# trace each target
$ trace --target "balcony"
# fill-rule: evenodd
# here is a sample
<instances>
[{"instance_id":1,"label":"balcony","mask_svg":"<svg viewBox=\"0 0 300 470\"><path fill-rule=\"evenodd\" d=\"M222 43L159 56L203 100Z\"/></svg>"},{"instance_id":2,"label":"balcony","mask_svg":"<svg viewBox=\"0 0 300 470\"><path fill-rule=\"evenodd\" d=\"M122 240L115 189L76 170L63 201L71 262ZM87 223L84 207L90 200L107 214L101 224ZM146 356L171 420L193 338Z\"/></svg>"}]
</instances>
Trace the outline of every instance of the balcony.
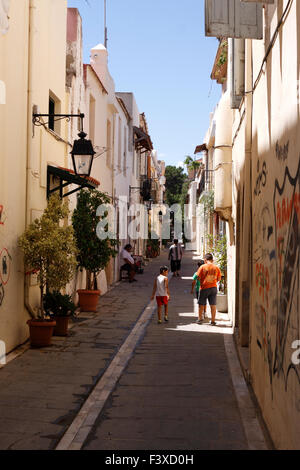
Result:
<instances>
[{"instance_id":1,"label":"balcony","mask_svg":"<svg viewBox=\"0 0 300 470\"><path fill-rule=\"evenodd\" d=\"M212 190L214 187L214 170L203 170L201 176L197 192L197 196L200 197L203 192L206 191Z\"/></svg>"}]
</instances>

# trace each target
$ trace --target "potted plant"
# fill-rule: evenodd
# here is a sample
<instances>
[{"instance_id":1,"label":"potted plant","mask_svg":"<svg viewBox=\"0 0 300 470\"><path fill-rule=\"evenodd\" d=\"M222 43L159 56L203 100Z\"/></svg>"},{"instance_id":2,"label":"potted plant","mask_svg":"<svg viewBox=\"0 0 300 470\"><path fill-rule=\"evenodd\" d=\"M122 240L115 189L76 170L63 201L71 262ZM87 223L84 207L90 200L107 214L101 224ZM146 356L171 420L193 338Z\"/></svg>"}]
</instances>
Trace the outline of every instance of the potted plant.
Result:
<instances>
[{"instance_id":1,"label":"potted plant","mask_svg":"<svg viewBox=\"0 0 300 470\"><path fill-rule=\"evenodd\" d=\"M47 207L40 218L31 223L19 239L19 245L24 255L24 262L26 267L32 272L36 272L40 291L40 304L37 317L32 319L28 320L31 346L36 347L48 346L51 342L51 337L56 323L46 313L44 307L44 293L46 288L49 290L59 290L65 287L72 277L76 266L76 248L72 226L64 226L60 225L60 221L64 220L68 215L69 211L66 204L62 204L58 196L54 195L49 198Z\"/></svg>"},{"instance_id":2,"label":"potted plant","mask_svg":"<svg viewBox=\"0 0 300 470\"><path fill-rule=\"evenodd\" d=\"M219 267L221 271L222 277L219 286L219 292L217 296L217 308L219 312L228 312L227 291L227 238L225 234L219 238L215 238L215 246L214 251L216 255L216 262Z\"/></svg>"},{"instance_id":3,"label":"potted plant","mask_svg":"<svg viewBox=\"0 0 300 470\"><path fill-rule=\"evenodd\" d=\"M68 331L68 322L70 317L74 314L76 309L75 305L72 301L71 296L67 294L63 294L58 291L49 292L45 293L43 298L44 304L44 309L47 315L54 320L56 324L54 328L53 335L60 336L66 336Z\"/></svg>"},{"instance_id":4,"label":"potted plant","mask_svg":"<svg viewBox=\"0 0 300 470\"><path fill-rule=\"evenodd\" d=\"M157 234L154 233L153 232L151 237L151 233L149 233L148 238L146 245L146 254L148 258L153 258L157 257L160 253L160 247L159 240Z\"/></svg>"},{"instance_id":5,"label":"potted plant","mask_svg":"<svg viewBox=\"0 0 300 470\"><path fill-rule=\"evenodd\" d=\"M206 235L207 242L207 247L210 252L214 253L214 258L216 263L220 269L222 275L221 280L219 284L219 290L217 296L217 310L222 313L226 313L228 311L227 290L227 239L226 235L218 236L214 236L210 234Z\"/></svg>"},{"instance_id":6,"label":"potted plant","mask_svg":"<svg viewBox=\"0 0 300 470\"><path fill-rule=\"evenodd\" d=\"M105 218L106 213L102 216L97 216L97 210L99 206L111 203L108 195L97 190L84 188L78 193L77 206L73 212L72 220L78 252L77 258L78 268L86 270L86 288L77 290L79 297L79 305L81 311L96 311L100 293L97 283L97 276L108 264L111 258L117 255L116 247L118 243L112 236L101 240L97 235L97 226L101 220Z\"/></svg>"}]
</instances>

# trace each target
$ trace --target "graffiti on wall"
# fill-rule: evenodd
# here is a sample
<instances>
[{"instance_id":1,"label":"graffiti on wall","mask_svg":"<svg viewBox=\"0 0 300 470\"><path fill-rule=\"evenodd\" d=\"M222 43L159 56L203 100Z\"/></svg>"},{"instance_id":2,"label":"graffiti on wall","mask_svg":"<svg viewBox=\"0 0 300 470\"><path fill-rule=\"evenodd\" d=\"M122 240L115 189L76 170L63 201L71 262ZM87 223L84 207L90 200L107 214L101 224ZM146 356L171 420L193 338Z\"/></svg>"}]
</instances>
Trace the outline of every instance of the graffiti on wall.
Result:
<instances>
[{"instance_id":1,"label":"graffiti on wall","mask_svg":"<svg viewBox=\"0 0 300 470\"><path fill-rule=\"evenodd\" d=\"M5 296L5 287L8 283L10 278L12 258L7 248L3 247L5 248L0 248L0 308L3 303ZM4 208L3 205L0 205L0 226L5 224Z\"/></svg>"},{"instance_id":2,"label":"graffiti on wall","mask_svg":"<svg viewBox=\"0 0 300 470\"><path fill-rule=\"evenodd\" d=\"M262 190L266 185L267 179L267 166L265 160L262 164L260 169L260 162L258 159L257 166L257 174L255 186L254 191L255 196L259 196L257 195L261 194Z\"/></svg>"},{"instance_id":3,"label":"graffiti on wall","mask_svg":"<svg viewBox=\"0 0 300 470\"><path fill-rule=\"evenodd\" d=\"M278 290L277 305L276 346L275 350L274 373L280 375L281 373L286 374L286 380L291 370L294 370L300 382L300 375L297 369L291 362L287 365L285 356L286 347L290 345L294 340L299 338L299 327L297 319L297 315L299 311L299 265L300 221L300 161L296 175L292 177L287 166L282 184L276 179L275 184L273 204L274 204L276 252L277 266L277 286ZM295 334L298 335L295 339Z\"/></svg>"},{"instance_id":4,"label":"graffiti on wall","mask_svg":"<svg viewBox=\"0 0 300 470\"><path fill-rule=\"evenodd\" d=\"M276 157L279 161L283 161L287 160L288 156L289 148L289 141L283 145L280 145L277 140L275 148Z\"/></svg>"},{"instance_id":5,"label":"graffiti on wall","mask_svg":"<svg viewBox=\"0 0 300 470\"><path fill-rule=\"evenodd\" d=\"M7 249L8 248L3 248L0 252L0 306L2 305L5 295L5 287L8 283L10 278L12 257Z\"/></svg>"},{"instance_id":6,"label":"graffiti on wall","mask_svg":"<svg viewBox=\"0 0 300 470\"><path fill-rule=\"evenodd\" d=\"M0 225L4 225L4 209L3 205L0 205Z\"/></svg>"},{"instance_id":7,"label":"graffiti on wall","mask_svg":"<svg viewBox=\"0 0 300 470\"><path fill-rule=\"evenodd\" d=\"M264 360L268 365L269 375L271 385L273 376L272 369L272 363L274 354L272 348L272 339L270 333L277 321L276 312L277 305L276 300L273 296L273 290L276 283L276 255L274 247L274 242L275 238L272 213L272 209L267 201L262 206L258 205L258 212L255 216L254 237L254 280L257 294L255 308L256 342L263 355Z\"/></svg>"},{"instance_id":8,"label":"graffiti on wall","mask_svg":"<svg viewBox=\"0 0 300 470\"><path fill-rule=\"evenodd\" d=\"M281 178L274 179L273 192L273 199L268 198L271 181L268 181L268 193L264 194L267 178L266 165L257 165L258 174L255 183L254 196L262 195L264 202L262 206L260 197L254 206L254 260L254 286L256 290L254 311L256 332L256 343L268 367L272 397L274 377L284 381L286 391L289 377L292 372L300 383L300 367L292 361L291 346L295 340L300 339L300 322L299 318L300 306L300 296L299 292L300 284L299 256L300 246L300 158L295 175L291 174L289 167L285 166ZM288 159L289 142L280 146L277 141L275 149L277 160L283 162Z\"/></svg>"}]
</instances>

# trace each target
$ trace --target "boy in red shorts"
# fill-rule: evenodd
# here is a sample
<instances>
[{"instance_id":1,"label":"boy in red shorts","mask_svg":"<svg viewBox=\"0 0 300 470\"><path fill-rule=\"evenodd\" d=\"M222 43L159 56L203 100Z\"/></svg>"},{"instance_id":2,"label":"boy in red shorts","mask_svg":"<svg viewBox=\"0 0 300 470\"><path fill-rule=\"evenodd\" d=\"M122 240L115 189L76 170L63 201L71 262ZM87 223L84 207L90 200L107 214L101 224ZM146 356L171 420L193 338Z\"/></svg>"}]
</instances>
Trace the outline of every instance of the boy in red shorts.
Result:
<instances>
[{"instance_id":1,"label":"boy in red shorts","mask_svg":"<svg viewBox=\"0 0 300 470\"><path fill-rule=\"evenodd\" d=\"M160 269L160 275L155 279L152 293L151 300L153 300L156 294L157 307L158 321L159 324L162 323L161 316L162 305L164 305L164 320L168 322L168 302L170 299L170 294L168 284L168 267L163 265Z\"/></svg>"}]
</instances>

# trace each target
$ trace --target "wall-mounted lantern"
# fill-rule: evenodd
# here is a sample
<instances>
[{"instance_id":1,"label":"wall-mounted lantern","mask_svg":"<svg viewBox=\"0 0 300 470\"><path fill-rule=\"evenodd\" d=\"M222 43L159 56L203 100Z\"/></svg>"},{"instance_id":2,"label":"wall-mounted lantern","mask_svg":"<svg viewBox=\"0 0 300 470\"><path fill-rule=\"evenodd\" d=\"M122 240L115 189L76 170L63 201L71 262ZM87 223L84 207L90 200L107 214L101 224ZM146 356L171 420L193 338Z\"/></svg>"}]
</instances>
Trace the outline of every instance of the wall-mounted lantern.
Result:
<instances>
[{"instance_id":1,"label":"wall-mounted lantern","mask_svg":"<svg viewBox=\"0 0 300 470\"><path fill-rule=\"evenodd\" d=\"M81 138L74 141L73 148L71 152L74 170L76 175L85 176L90 176L93 159L96 152L94 150L91 141L86 139L87 134L82 131L77 135Z\"/></svg>"},{"instance_id":2,"label":"wall-mounted lantern","mask_svg":"<svg viewBox=\"0 0 300 470\"><path fill-rule=\"evenodd\" d=\"M45 123L42 118L46 117L53 122L63 119L77 118L81 118L81 128L78 139L74 141L71 153L73 166L75 175L72 174L72 170L56 168L48 165L47 174L47 197L54 192L58 190L60 191L60 196L65 197L79 190L83 187L95 187L95 183L90 181L91 180L90 175L95 153L91 140L86 139L87 134L83 130L83 122L84 114L39 114L33 113L33 125L40 126L45 126L49 123ZM58 186L50 189L50 177L52 176L58 178L60 182ZM70 184L75 184L79 187L74 190L64 194L63 193L62 189Z\"/></svg>"}]
</instances>

